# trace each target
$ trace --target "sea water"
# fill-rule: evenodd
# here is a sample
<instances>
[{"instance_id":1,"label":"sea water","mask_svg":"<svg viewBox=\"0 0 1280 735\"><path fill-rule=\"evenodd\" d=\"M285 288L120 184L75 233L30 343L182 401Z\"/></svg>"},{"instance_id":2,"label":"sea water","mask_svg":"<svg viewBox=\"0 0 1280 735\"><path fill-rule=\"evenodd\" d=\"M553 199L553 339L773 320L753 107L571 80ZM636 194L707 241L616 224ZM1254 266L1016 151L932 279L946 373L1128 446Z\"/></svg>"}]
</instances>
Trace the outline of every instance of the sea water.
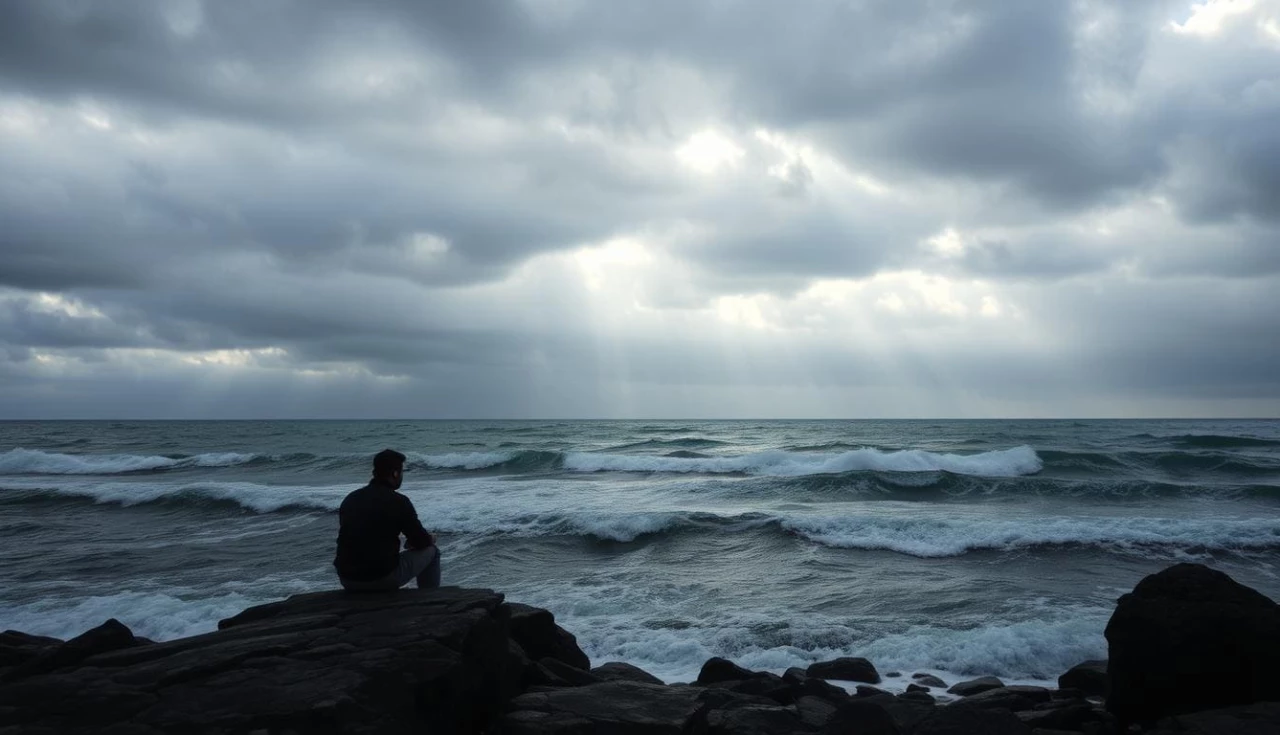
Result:
<instances>
[{"instance_id":1,"label":"sea water","mask_svg":"<svg viewBox=\"0 0 1280 735\"><path fill-rule=\"evenodd\" d=\"M866 656L882 671L931 671L947 678L991 674L1013 681L1050 681L1077 662L1106 656L1105 625L1118 597L1146 575L1183 560L1208 564L1276 599L1280 594L1280 421L947 421L440 421L0 422L0 628L69 638L114 616L143 636L163 640L214 630L219 619L290 594L336 588L332 564L339 502L368 479L371 455L388 446L409 455L404 491L442 547L444 584L502 590L508 599L551 609L594 661L625 660L671 682L692 680L707 657L723 656L751 668L775 671L843 655Z\"/></svg>"}]
</instances>

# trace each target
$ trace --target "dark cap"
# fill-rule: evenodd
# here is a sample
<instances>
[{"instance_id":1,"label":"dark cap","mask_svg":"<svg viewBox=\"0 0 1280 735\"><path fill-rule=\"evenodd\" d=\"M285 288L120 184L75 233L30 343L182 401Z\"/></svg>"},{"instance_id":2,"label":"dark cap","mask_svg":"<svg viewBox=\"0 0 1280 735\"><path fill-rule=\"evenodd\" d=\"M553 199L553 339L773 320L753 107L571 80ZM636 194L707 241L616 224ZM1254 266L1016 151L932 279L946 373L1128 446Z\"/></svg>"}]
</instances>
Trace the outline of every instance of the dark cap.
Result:
<instances>
[{"instance_id":1,"label":"dark cap","mask_svg":"<svg viewBox=\"0 0 1280 735\"><path fill-rule=\"evenodd\" d=\"M406 455L391 449L385 449L375 455L373 461L374 475L382 475L397 471L402 469L406 459Z\"/></svg>"}]
</instances>

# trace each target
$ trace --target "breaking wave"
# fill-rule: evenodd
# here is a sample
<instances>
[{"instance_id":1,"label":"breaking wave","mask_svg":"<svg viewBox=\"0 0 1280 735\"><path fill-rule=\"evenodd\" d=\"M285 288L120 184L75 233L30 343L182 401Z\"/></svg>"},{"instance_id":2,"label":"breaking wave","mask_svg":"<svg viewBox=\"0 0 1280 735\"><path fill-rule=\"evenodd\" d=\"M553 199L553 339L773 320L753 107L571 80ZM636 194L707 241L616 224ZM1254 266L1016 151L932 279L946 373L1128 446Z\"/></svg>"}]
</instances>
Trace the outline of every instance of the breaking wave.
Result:
<instances>
[{"instance_id":1,"label":"breaking wave","mask_svg":"<svg viewBox=\"0 0 1280 735\"><path fill-rule=\"evenodd\" d=\"M110 455L74 455L18 448L0 454L0 473L13 475L28 474L59 475L108 475L194 467L213 468L245 464L257 460L261 455L229 452L223 453L208 453L185 456L139 455L114 454Z\"/></svg>"}]
</instances>

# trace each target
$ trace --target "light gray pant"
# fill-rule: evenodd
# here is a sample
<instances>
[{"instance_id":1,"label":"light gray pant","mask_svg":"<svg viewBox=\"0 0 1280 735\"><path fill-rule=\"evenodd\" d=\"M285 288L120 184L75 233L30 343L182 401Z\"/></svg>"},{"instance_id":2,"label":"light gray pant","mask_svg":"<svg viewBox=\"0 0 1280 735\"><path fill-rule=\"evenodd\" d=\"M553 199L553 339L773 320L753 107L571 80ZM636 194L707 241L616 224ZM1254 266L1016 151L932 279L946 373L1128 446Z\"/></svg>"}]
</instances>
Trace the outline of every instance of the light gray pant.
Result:
<instances>
[{"instance_id":1,"label":"light gray pant","mask_svg":"<svg viewBox=\"0 0 1280 735\"><path fill-rule=\"evenodd\" d=\"M362 581L339 578L344 589L357 592L370 591L390 591L398 589L406 584L411 580L416 579L418 589L437 588L440 584L440 556L436 545L420 550L407 550L400 553L397 568L391 571L386 577L376 580Z\"/></svg>"}]
</instances>

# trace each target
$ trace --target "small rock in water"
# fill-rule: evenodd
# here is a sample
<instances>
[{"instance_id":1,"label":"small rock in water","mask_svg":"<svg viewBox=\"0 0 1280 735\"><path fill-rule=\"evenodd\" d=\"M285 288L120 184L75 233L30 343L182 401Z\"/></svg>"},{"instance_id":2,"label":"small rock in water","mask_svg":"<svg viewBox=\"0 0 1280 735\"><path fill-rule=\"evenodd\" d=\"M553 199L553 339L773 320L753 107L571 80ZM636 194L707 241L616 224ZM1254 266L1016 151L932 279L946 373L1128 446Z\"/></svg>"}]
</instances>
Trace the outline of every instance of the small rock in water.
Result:
<instances>
[{"instance_id":1,"label":"small rock in water","mask_svg":"<svg viewBox=\"0 0 1280 735\"><path fill-rule=\"evenodd\" d=\"M718 657L713 657L704 663L697 678L696 683L704 685L728 681L733 681L745 679L755 676L756 672L744 668L726 659Z\"/></svg>"},{"instance_id":2,"label":"small rock in water","mask_svg":"<svg viewBox=\"0 0 1280 735\"><path fill-rule=\"evenodd\" d=\"M946 683L938 677L924 672L919 672L912 675L912 679L920 684L935 688L946 688Z\"/></svg>"},{"instance_id":3,"label":"small rock in water","mask_svg":"<svg viewBox=\"0 0 1280 735\"><path fill-rule=\"evenodd\" d=\"M805 671L808 675L826 679L834 679L869 683L873 684L880 683L881 679L873 664L865 658L857 657L842 657L834 660L811 664Z\"/></svg>"},{"instance_id":4,"label":"small rock in water","mask_svg":"<svg viewBox=\"0 0 1280 735\"><path fill-rule=\"evenodd\" d=\"M967 697L990 690L1005 687L1004 683L996 677L986 676L957 683L947 690L950 693L963 697Z\"/></svg>"},{"instance_id":5,"label":"small rock in water","mask_svg":"<svg viewBox=\"0 0 1280 735\"><path fill-rule=\"evenodd\" d=\"M1077 664L1058 678L1059 689L1076 689L1087 695L1093 695L1106 696L1108 689L1107 660L1092 660Z\"/></svg>"}]
</instances>

